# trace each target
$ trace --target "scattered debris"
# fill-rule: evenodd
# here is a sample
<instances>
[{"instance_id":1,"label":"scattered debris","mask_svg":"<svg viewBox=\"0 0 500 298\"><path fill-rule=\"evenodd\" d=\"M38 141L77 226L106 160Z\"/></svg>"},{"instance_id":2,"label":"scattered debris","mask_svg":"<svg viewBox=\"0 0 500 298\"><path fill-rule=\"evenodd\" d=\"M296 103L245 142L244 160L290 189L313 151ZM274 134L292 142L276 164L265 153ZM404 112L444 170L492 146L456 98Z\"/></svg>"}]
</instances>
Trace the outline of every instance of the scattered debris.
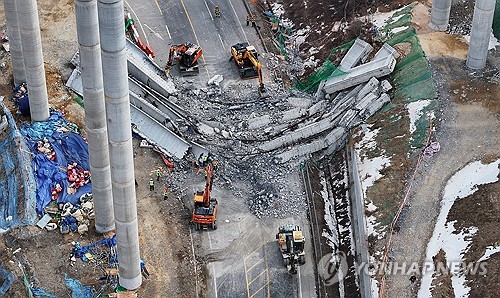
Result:
<instances>
[{"instance_id":1,"label":"scattered debris","mask_svg":"<svg viewBox=\"0 0 500 298\"><path fill-rule=\"evenodd\" d=\"M432 155L440 151L440 143L436 141L432 141L434 142L431 142L422 150L425 155L428 156L434 156Z\"/></svg>"}]
</instances>

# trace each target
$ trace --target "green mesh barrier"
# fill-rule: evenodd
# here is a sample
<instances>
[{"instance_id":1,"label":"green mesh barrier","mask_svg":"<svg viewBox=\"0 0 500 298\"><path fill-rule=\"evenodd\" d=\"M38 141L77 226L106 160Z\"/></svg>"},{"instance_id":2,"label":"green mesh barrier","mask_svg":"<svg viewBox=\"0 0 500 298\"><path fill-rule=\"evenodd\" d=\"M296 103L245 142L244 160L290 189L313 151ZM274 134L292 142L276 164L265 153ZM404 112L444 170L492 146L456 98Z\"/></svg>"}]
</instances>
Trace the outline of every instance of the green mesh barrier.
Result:
<instances>
[{"instance_id":1,"label":"green mesh barrier","mask_svg":"<svg viewBox=\"0 0 500 298\"><path fill-rule=\"evenodd\" d=\"M345 51L349 49L355 41L357 39L354 39L344 44L334 48L330 53L326 60L320 68L305 79L304 82L297 81L294 86L294 88L305 92L314 92L317 88L320 82L330 77L332 77L347 74L339 69L331 62L331 57L341 51Z\"/></svg>"}]
</instances>

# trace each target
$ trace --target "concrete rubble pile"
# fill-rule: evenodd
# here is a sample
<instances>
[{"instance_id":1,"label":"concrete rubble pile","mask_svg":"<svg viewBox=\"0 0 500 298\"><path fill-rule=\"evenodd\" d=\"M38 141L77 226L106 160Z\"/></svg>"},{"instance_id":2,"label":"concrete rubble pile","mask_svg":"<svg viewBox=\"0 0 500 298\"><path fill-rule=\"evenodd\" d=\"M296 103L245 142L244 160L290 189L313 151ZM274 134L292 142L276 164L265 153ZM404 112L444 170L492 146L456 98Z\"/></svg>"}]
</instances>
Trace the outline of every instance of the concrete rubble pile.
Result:
<instances>
[{"instance_id":1,"label":"concrete rubble pile","mask_svg":"<svg viewBox=\"0 0 500 298\"><path fill-rule=\"evenodd\" d=\"M397 52L387 45L383 46L371 61L366 60L373 47L358 39L339 65L343 71L351 75L356 84L338 78L333 81L329 78L321 84L321 91L314 96L293 90L289 91L284 89L278 77L275 83L266 83L267 98L260 98L256 84L244 81L222 87L224 77L215 75L201 89L193 78L173 78L169 80L177 92L166 94L141 85L141 80L129 79L131 107L145 114L140 119L149 119L147 123L132 116L132 123L145 125L150 128L160 124L163 132L169 131L171 135L165 143L150 133L146 140L153 144L165 144L165 150L176 162L176 170L169 187L179 198L189 194L186 185L186 170L192 165L187 160L197 160L200 155L211 154L219 161L215 184L230 190L241 198L249 198L246 203L257 217L271 217L282 218L302 212L306 207L303 194L293 190L301 189L298 185L290 186L290 176L297 172L296 168L301 161L315 153L330 154L344 146L350 129L370 117L391 99L386 92L392 88L389 82L375 78L388 74L394 67ZM375 66L389 68L389 72L373 71ZM277 58L267 63L280 67Z\"/></svg>"}]
</instances>

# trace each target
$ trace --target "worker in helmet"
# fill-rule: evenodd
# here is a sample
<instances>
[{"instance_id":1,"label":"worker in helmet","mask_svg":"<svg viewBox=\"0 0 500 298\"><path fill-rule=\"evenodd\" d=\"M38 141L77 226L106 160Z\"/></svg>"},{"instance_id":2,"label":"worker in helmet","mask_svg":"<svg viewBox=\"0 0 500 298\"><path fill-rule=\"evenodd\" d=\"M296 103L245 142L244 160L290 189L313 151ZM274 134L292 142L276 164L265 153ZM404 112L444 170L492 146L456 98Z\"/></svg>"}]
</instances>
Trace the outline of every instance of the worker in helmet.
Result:
<instances>
[{"instance_id":1,"label":"worker in helmet","mask_svg":"<svg viewBox=\"0 0 500 298\"><path fill-rule=\"evenodd\" d=\"M217 5L216 4L215 11L215 16L219 18L220 18L221 15L219 6Z\"/></svg>"},{"instance_id":2,"label":"worker in helmet","mask_svg":"<svg viewBox=\"0 0 500 298\"><path fill-rule=\"evenodd\" d=\"M153 191L154 189L154 182L153 178L150 178L149 183L150 191Z\"/></svg>"}]
</instances>

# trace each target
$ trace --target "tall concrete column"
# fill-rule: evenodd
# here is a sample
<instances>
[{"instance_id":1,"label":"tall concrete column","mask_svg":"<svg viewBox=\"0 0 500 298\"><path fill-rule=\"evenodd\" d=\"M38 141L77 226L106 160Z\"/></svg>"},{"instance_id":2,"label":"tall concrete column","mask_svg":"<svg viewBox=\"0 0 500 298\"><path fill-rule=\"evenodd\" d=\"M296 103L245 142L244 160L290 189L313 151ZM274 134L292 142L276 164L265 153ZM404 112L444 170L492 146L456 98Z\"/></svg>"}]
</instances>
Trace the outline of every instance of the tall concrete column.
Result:
<instances>
[{"instance_id":1,"label":"tall concrete column","mask_svg":"<svg viewBox=\"0 0 500 298\"><path fill-rule=\"evenodd\" d=\"M10 51L12 61L14 84L16 87L25 82L26 82L26 76L21 42L21 38L18 19L18 14L16 0L4 0L4 9L7 28L7 33L9 37Z\"/></svg>"},{"instance_id":2,"label":"tall concrete column","mask_svg":"<svg viewBox=\"0 0 500 298\"><path fill-rule=\"evenodd\" d=\"M444 31L447 29L449 22L449 18L451 7L451 0L433 0L432 2L431 17L429 25L432 29L439 31Z\"/></svg>"},{"instance_id":3,"label":"tall concrete column","mask_svg":"<svg viewBox=\"0 0 500 298\"><path fill-rule=\"evenodd\" d=\"M104 233L115 229L113 205L110 165L106 119L101 54L99 35L99 29L97 5L97 0L75 0L75 9L80 58L80 63L83 91L85 114L85 119L89 151L90 166L92 177L92 189L95 213L95 227L97 232Z\"/></svg>"},{"instance_id":4,"label":"tall concrete column","mask_svg":"<svg viewBox=\"0 0 500 298\"><path fill-rule=\"evenodd\" d=\"M480 69L485 68L489 42L492 30L492 25L496 1L494 0L476 0L475 5L470 39L466 64L470 69Z\"/></svg>"},{"instance_id":5,"label":"tall concrete column","mask_svg":"<svg viewBox=\"0 0 500 298\"><path fill-rule=\"evenodd\" d=\"M24 61L26 76L26 82L28 87L30 112L32 122L49 120L49 108L43 57L37 4L36 0L17 0L18 19L22 44L22 50Z\"/></svg>"},{"instance_id":6,"label":"tall concrete column","mask_svg":"<svg viewBox=\"0 0 500 298\"><path fill-rule=\"evenodd\" d=\"M110 155L113 199L119 268L119 284L128 289L137 289L142 283L140 264L140 258L136 201L133 154L130 113L127 60L125 48L126 44L124 24L124 7L123 0L98 0L98 12L105 98Z\"/></svg>"}]
</instances>

